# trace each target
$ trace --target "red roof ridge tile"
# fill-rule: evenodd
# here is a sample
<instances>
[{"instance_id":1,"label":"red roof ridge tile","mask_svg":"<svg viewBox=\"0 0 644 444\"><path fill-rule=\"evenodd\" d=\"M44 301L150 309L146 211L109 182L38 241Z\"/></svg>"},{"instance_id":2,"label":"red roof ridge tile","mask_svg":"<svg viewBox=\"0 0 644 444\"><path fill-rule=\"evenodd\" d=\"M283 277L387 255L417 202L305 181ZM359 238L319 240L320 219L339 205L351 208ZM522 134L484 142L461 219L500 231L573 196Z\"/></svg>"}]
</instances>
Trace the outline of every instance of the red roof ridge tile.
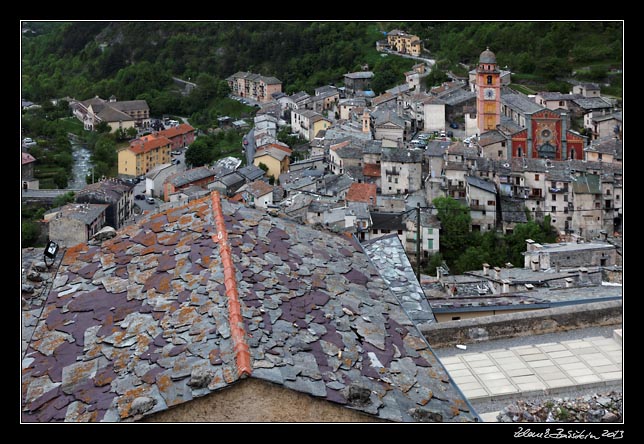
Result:
<instances>
[{"instance_id":1,"label":"red roof ridge tile","mask_svg":"<svg viewBox=\"0 0 644 444\"><path fill-rule=\"evenodd\" d=\"M243 327L244 323L241 314L241 310L237 285L235 277L235 269L232 258L220 199L220 195L218 191L211 191L212 209L217 230L217 234L212 234L212 240L219 245L219 249L224 269L224 283L228 300L229 320L231 336L233 341L233 347L235 355L235 360L239 377L250 376L252 371L249 346L245 339L245 331Z\"/></svg>"}]
</instances>

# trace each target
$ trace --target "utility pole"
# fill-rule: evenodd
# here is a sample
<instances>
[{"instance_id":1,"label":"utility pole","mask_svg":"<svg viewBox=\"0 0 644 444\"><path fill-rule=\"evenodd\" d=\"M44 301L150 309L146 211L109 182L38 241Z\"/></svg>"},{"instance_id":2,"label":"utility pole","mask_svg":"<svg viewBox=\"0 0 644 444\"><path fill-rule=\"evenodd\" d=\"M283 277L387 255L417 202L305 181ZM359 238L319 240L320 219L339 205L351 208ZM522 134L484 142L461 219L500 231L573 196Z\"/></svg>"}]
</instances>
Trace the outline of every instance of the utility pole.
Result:
<instances>
[{"instance_id":1,"label":"utility pole","mask_svg":"<svg viewBox=\"0 0 644 444\"><path fill-rule=\"evenodd\" d=\"M417 216L416 240L416 255L417 265L416 263L417 269L416 276L420 284L420 261L421 241L420 237L421 233L421 219L420 202L418 202L416 210Z\"/></svg>"}]
</instances>

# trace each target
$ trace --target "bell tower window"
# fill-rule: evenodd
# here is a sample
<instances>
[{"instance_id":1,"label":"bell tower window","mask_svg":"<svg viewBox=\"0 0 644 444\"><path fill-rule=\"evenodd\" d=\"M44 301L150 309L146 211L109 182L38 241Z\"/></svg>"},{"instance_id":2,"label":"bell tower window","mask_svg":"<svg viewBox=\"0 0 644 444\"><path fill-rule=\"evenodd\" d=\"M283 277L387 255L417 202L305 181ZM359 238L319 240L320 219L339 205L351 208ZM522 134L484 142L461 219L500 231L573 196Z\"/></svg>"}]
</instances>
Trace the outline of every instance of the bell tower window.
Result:
<instances>
[{"instance_id":1,"label":"bell tower window","mask_svg":"<svg viewBox=\"0 0 644 444\"><path fill-rule=\"evenodd\" d=\"M486 81L488 85L492 85L492 76L490 75L488 75Z\"/></svg>"}]
</instances>

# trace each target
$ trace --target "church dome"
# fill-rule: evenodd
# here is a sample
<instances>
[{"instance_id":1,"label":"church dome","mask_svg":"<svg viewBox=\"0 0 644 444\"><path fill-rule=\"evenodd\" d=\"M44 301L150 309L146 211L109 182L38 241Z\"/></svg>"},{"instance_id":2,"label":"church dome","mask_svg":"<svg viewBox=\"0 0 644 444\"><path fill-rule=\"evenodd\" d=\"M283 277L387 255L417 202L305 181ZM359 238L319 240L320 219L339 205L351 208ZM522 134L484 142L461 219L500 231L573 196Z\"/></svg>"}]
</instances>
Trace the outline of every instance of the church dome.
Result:
<instances>
[{"instance_id":1,"label":"church dome","mask_svg":"<svg viewBox=\"0 0 644 444\"><path fill-rule=\"evenodd\" d=\"M497 63L495 54L491 51L490 52L489 47L487 49L480 54L479 63L484 64L482 63L489 64L495 64Z\"/></svg>"}]
</instances>

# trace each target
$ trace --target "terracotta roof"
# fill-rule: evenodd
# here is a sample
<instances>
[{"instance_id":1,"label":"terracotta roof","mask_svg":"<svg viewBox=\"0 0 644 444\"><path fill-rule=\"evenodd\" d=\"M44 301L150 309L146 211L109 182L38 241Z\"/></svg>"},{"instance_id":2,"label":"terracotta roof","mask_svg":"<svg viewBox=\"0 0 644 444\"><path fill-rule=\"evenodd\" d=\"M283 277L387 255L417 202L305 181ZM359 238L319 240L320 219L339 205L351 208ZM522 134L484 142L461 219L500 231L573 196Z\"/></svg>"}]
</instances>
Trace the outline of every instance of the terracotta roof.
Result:
<instances>
[{"instance_id":1,"label":"terracotta roof","mask_svg":"<svg viewBox=\"0 0 644 444\"><path fill-rule=\"evenodd\" d=\"M351 140L347 140L340 143L336 144L330 146L329 149L333 151L336 151L347 146L351 143Z\"/></svg>"},{"instance_id":2,"label":"terracotta roof","mask_svg":"<svg viewBox=\"0 0 644 444\"><path fill-rule=\"evenodd\" d=\"M128 149L136 154L139 154L151 151L151 150L159 148L172 143L167 137L159 136L148 135L141 139L137 139L131 143Z\"/></svg>"},{"instance_id":3,"label":"terracotta roof","mask_svg":"<svg viewBox=\"0 0 644 444\"><path fill-rule=\"evenodd\" d=\"M380 177L381 175L381 168L379 164L375 164L365 163L363 167L363 174L364 176L373 177Z\"/></svg>"},{"instance_id":4,"label":"terracotta roof","mask_svg":"<svg viewBox=\"0 0 644 444\"><path fill-rule=\"evenodd\" d=\"M35 162L36 160L31 154L24 152L22 152L22 165L29 164L27 163Z\"/></svg>"},{"instance_id":5,"label":"terracotta roof","mask_svg":"<svg viewBox=\"0 0 644 444\"><path fill-rule=\"evenodd\" d=\"M66 250L22 361L22 420L28 422L133 421L204 396L216 396L245 377L264 381L385 420L470 422L478 418L360 245L347 238L330 234L224 200L215 191L211 195L144 216L137 223L118 231L117 236L98 245L80 244Z\"/></svg>"},{"instance_id":6,"label":"terracotta roof","mask_svg":"<svg viewBox=\"0 0 644 444\"><path fill-rule=\"evenodd\" d=\"M194 128L188 124L183 123L179 125L158 132L157 135L165 137L169 139L182 135L187 134L194 131Z\"/></svg>"},{"instance_id":7,"label":"terracotta roof","mask_svg":"<svg viewBox=\"0 0 644 444\"><path fill-rule=\"evenodd\" d=\"M376 204L376 197L377 193L376 188L376 184L358 183L353 183L350 187L347 193L346 198L347 202L363 202L369 204Z\"/></svg>"}]
</instances>

